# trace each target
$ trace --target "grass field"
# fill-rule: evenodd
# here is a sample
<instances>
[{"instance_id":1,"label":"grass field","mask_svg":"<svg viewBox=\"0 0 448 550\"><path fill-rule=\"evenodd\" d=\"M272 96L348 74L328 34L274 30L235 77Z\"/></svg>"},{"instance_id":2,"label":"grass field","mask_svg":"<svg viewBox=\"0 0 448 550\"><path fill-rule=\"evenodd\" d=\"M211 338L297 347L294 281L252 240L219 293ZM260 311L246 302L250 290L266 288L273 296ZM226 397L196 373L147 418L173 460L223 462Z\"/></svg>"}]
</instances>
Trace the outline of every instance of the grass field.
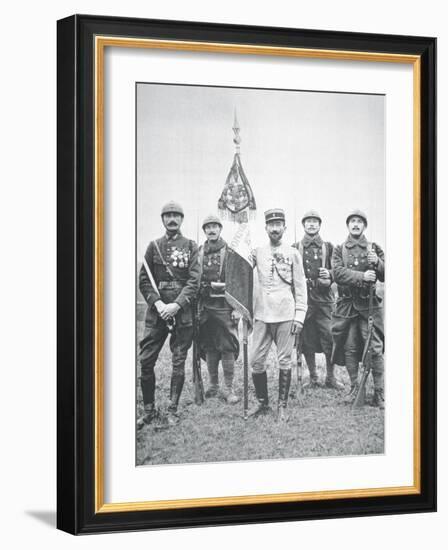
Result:
<instances>
[{"instance_id":1,"label":"grass field","mask_svg":"<svg viewBox=\"0 0 448 550\"><path fill-rule=\"evenodd\" d=\"M181 421L178 425L165 430L156 430L153 425L146 425L137 435L137 465L211 462L353 455L380 454L384 453L384 412L370 406L354 411L342 402L345 392L321 388L315 389L305 388L304 406L300 408L295 397L290 397L288 412L290 416L287 424L276 423L276 411L278 395L278 371L274 347L268 356L268 384L270 401L273 411L270 415L244 421L242 401L236 405L229 405L219 398L207 399L201 407L194 404L191 364L191 349L186 364L186 380L179 407ZM167 342L160 355L156 370L157 383L156 396L156 405L164 411L168 404L171 369L171 358ZM241 358L236 364L235 381L236 392L242 399L243 387L243 368ZM317 355L319 376L322 382L325 376L324 355ZM141 414L143 408L137 367L137 414ZM345 368L336 367L338 379L345 383L348 391L349 383ZM256 401L251 380L249 386L249 406ZM207 370L204 361L202 367L204 386L207 387ZM138 320L138 339L142 338L143 322ZM304 383L308 381L308 372L304 367ZM368 394L373 391L369 379ZM292 390L294 390L295 377L293 372ZM222 371L220 366L220 380L222 384Z\"/></svg>"}]
</instances>

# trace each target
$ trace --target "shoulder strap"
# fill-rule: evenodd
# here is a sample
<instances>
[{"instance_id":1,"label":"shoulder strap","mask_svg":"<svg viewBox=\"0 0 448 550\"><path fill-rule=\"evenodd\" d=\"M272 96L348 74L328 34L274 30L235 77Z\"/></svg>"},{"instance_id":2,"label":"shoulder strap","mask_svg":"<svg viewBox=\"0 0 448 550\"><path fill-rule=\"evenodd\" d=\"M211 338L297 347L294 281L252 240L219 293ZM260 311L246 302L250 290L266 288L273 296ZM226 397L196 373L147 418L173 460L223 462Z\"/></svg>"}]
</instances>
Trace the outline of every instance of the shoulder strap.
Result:
<instances>
[{"instance_id":1,"label":"shoulder strap","mask_svg":"<svg viewBox=\"0 0 448 550\"><path fill-rule=\"evenodd\" d=\"M157 240L155 240L153 241L156 248L158 254L166 270L170 276L174 279L176 279L175 278L174 274L165 260L160 250Z\"/></svg>"},{"instance_id":2,"label":"shoulder strap","mask_svg":"<svg viewBox=\"0 0 448 550\"><path fill-rule=\"evenodd\" d=\"M292 274L292 278L291 282L290 282L283 277L280 272L277 266L278 265L275 265L275 269L280 279L285 283L292 287L293 285L293 272ZM291 270L293 270L293 267L291 263Z\"/></svg>"},{"instance_id":3,"label":"shoulder strap","mask_svg":"<svg viewBox=\"0 0 448 550\"><path fill-rule=\"evenodd\" d=\"M327 247L325 241L324 243L323 241L321 250L322 252L322 267L325 268L326 268L327 251Z\"/></svg>"},{"instance_id":4,"label":"shoulder strap","mask_svg":"<svg viewBox=\"0 0 448 550\"><path fill-rule=\"evenodd\" d=\"M223 246L220 251L220 263L219 276L218 276L220 281L223 269L226 253L226 246Z\"/></svg>"},{"instance_id":5,"label":"shoulder strap","mask_svg":"<svg viewBox=\"0 0 448 550\"><path fill-rule=\"evenodd\" d=\"M348 252L345 243L343 243L341 247L342 257L344 267L346 267L348 263Z\"/></svg>"}]
</instances>

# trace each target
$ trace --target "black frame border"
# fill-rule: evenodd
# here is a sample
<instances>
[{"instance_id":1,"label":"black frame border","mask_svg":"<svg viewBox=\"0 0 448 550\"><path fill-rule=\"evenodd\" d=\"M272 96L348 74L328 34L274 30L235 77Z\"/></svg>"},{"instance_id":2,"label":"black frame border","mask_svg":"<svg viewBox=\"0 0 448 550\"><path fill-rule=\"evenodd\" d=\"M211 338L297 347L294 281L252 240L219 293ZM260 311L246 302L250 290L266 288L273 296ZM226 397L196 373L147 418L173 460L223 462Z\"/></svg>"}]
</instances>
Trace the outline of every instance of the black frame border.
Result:
<instances>
[{"instance_id":1,"label":"black frame border","mask_svg":"<svg viewBox=\"0 0 448 550\"><path fill-rule=\"evenodd\" d=\"M57 528L73 534L237 524L424 512L436 511L436 180L436 38L265 27L79 15L57 21L57 95L57 181L58 280L57 297L58 332L57 341L57 434L58 438L57 461ZM94 195L94 39L95 35L227 43L416 55L421 59L421 414L421 494L295 502L222 506L165 510L95 513L94 424L95 405L94 376L94 230L95 226Z\"/></svg>"}]
</instances>

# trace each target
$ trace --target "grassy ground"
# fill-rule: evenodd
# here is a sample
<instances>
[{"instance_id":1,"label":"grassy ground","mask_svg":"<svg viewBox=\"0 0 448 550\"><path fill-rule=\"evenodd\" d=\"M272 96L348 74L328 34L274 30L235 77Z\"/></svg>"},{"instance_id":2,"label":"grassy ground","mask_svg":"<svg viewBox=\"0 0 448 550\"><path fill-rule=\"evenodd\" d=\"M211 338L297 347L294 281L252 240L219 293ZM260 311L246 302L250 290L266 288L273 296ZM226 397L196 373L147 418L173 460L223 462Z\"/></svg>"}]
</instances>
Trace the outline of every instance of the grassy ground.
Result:
<instances>
[{"instance_id":1,"label":"grassy ground","mask_svg":"<svg viewBox=\"0 0 448 550\"><path fill-rule=\"evenodd\" d=\"M208 399L202 406L195 405L192 381L191 362L191 349L186 365L186 380L179 408L181 423L166 430L157 431L152 425L145 426L137 435L137 465L212 462L348 455L380 454L384 452L384 412L370 406L354 411L342 402L343 392L321 388L315 389L305 388L304 407L299 407L295 398L291 396L288 408L289 422L285 424L277 424L275 414L278 395L278 372L274 348L268 356L268 385L273 414L255 419L243 420L242 401L236 405L229 405L219 398ZM166 343L161 353L156 370L157 383L156 398L157 406L164 410L168 404L171 369L169 348ZM243 367L240 358L236 364L235 381L236 393L242 398ZM141 397L138 367L137 378L137 414L141 414L143 407ZM325 379L325 359L319 354L317 360L320 379ZM345 383L348 391L348 377L344 368L336 367L338 379ZM252 384L250 380L249 405L256 403ZM205 362L202 366L204 385L207 388L207 372ZM144 324L139 319L138 327L140 339ZM304 367L304 383L308 380L307 367ZM367 393L372 392L370 380ZM220 380L222 383L222 372L220 366ZM293 375L293 390L295 380Z\"/></svg>"}]
</instances>

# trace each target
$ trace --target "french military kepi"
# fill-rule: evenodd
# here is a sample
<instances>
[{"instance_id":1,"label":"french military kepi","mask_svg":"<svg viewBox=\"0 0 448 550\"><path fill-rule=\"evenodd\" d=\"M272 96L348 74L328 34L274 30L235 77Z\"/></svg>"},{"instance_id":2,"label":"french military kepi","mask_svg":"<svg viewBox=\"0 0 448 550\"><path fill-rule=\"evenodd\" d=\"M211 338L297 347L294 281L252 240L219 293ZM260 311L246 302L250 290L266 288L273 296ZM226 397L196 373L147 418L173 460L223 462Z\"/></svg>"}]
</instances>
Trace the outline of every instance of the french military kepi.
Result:
<instances>
[{"instance_id":1,"label":"french military kepi","mask_svg":"<svg viewBox=\"0 0 448 550\"><path fill-rule=\"evenodd\" d=\"M367 217L365 213L362 211L358 209L354 209L347 217L346 220L346 224L347 226L349 222L352 217L358 217L362 218L364 222L366 227L367 227L368 223Z\"/></svg>"},{"instance_id":2,"label":"french military kepi","mask_svg":"<svg viewBox=\"0 0 448 550\"><path fill-rule=\"evenodd\" d=\"M320 215L317 211L313 210L308 210L303 216L301 221L302 223L303 224L306 219L310 218L314 218L318 219L320 223L322 223L322 219Z\"/></svg>"},{"instance_id":3,"label":"french military kepi","mask_svg":"<svg viewBox=\"0 0 448 550\"><path fill-rule=\"evenodd\" d=\"M172 213L176 213L181 215L184 216L184 212L183 209L180 204L174 201L171 201L164 205L161 211L161 217L165 214Z\"/></svg>"},{"instance_id":4,"label":"french military kepi","mask_svg":"<svg viewBox=\"0 0 448 550\"><path fill-rule=\"evenodd\" d=\"M222 229L222 223L220 219L220 218L215 215L208 215L204 220L202 224L202 229L204 229L206 225L211 224L217 224L221 226Z\"/></svg>"},{"instance_id":5,"label":"french military kepi","mask_svg":"<svg viewBox=\"0 0 448 550\"><path fill-rule=\"evenodd\" d=\"M278 220L286 221L285 220L285 215L284 210L277 208L275 209L271 209L264 212L265 218L265 222L267 223L271 221Z\"/></svg>"}]
</instances>

